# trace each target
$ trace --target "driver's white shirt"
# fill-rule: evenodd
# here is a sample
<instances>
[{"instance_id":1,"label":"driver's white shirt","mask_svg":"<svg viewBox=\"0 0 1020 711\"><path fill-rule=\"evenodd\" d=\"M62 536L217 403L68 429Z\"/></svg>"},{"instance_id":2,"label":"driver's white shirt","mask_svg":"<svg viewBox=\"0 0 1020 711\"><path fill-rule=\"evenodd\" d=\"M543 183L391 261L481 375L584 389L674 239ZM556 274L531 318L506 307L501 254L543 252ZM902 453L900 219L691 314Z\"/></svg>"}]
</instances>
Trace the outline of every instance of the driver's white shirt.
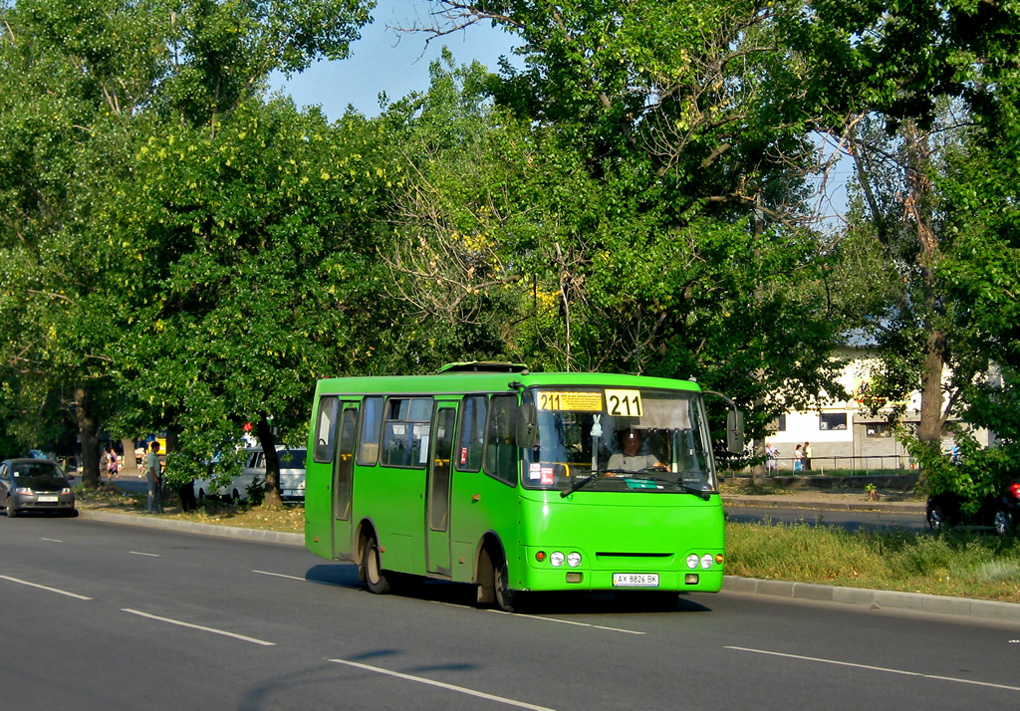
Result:
<instances>
[{"instance_id":1,"label":"driver's white shirt","mask_svg":"<svg viewBox=\"0 0 1020 711\"><path fill-rule=\"evenodd\" d=\"M654 455L636 455L630 456L620 453L611 455L608 465L608 469L622 469L630 471L638 471L656 465L658 458Z\"/></svg>"}]
</instances>

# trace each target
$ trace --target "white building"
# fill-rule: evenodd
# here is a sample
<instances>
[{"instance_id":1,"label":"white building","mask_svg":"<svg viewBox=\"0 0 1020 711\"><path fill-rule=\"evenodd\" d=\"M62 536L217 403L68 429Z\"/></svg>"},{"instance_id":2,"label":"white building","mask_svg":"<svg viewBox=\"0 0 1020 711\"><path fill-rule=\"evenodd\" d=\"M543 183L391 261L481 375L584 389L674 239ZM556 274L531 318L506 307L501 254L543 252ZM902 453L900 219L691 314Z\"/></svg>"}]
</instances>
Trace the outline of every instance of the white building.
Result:
<instances>
[{"instance_id":1,"label":"white building","mask_svg":"<svg viewBox=\"0 0 1020 711\"><path fill-rule=\"evenodd\" d=\"M854 396L845 401L833 401L815 410L786 412L773 423L774 432L765 439L778 448L782 471L789 472L794 469L796 444L810 443L812 472L817 473L833 469L875 470L882 469L910 469L912 463L903 445L895 438L892 425L888 423L889 407L872 415L869 407L863 404L861 395L867 392L871 372L878 367L878 359L858 350L846 354L850 357L839 379L842 386ZM919 424L920 392L914 392L907 403L902 423L909 427ZM942 448L948 452L952 445L952 433L945 433ZM988 431L977 432L979 441L987 445L990 438Z\"/></svg>"}]
</instances>

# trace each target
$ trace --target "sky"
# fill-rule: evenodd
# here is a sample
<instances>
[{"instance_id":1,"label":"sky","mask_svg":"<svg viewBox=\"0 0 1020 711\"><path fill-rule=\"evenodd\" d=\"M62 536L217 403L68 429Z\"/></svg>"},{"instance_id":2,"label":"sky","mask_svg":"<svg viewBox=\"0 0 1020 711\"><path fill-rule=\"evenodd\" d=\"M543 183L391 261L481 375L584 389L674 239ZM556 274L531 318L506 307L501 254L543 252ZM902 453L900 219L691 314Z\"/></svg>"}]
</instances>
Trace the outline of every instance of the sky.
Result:
<instances>
[{"instance_id":1,"label":"sky","mask_svg":"<svg viewBox=\"0 0 1020 711\"><path fill-rule=\"evenodd\" d=\"M289 93L299 107L319 105L330 120L341 118L349 104L369 118L380 114L378 95L384 91L391 103L413 91L425 91L429 85L429 64L439 58L442 46L449 48L457 64L466 64L475 59L496 72L500 55L510 57L514 41L512 36L484 23L436 40L426 49L424 34L397 33L392 27L431 24L432 3L427 0L379 0L371 14L375 21L361 29L362 38L351 45L352 57L340 62L318 62L301 74L287 80L280 74L272 78L272 87Z\"/></svg>"}]
</instances>

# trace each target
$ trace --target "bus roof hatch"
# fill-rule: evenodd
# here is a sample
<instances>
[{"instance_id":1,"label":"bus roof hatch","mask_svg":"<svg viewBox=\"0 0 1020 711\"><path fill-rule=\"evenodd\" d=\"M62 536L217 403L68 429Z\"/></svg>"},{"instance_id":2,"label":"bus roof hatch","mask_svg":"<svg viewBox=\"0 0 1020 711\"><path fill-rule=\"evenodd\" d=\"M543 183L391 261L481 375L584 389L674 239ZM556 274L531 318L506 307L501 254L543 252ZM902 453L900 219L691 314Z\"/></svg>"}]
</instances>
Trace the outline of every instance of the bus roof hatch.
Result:
<instances>
[{"instance_id":1,"label":"bus roof hatch","mask_svg":"<svg viewBox=\"0 0 1020 711\"><path fill-rule=\"evenodd\" d=\"M497 373L514 373L525 374L529 373L527 365L519 364L484 361L472 361L466 362L449 363L443 366L437 372L441 374L448 373L478 372Z\"/></svg>"}]
</instances>

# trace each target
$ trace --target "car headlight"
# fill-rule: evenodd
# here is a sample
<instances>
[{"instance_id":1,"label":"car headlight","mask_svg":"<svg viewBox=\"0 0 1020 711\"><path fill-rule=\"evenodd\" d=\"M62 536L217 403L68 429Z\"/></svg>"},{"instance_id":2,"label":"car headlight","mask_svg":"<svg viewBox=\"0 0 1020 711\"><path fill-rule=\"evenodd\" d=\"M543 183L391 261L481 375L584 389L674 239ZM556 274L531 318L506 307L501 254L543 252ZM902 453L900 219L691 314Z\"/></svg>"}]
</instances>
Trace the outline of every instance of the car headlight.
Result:
<instances>
[{"instance_id":1,"label":"car headlight","mask_svg":"<svg viewBox=\"0 0 1020 711\"><path fill-rule=\"evenodd\" d=\"M563 565L565 558L564 554L561 552L553 552L550 556L550 562L553 567L560 567Z\"/></svg>"},{"instance_id":2,"label":"car headlight","mask_svg":"<svg viewBox=\"0 0 1020 711\"><path fill-rule=\"evenodd\" d=\"M14 492L20 495L32 495L34 491L30 488L26 487L15 487Z\"/></svg>"}]
</instances>

